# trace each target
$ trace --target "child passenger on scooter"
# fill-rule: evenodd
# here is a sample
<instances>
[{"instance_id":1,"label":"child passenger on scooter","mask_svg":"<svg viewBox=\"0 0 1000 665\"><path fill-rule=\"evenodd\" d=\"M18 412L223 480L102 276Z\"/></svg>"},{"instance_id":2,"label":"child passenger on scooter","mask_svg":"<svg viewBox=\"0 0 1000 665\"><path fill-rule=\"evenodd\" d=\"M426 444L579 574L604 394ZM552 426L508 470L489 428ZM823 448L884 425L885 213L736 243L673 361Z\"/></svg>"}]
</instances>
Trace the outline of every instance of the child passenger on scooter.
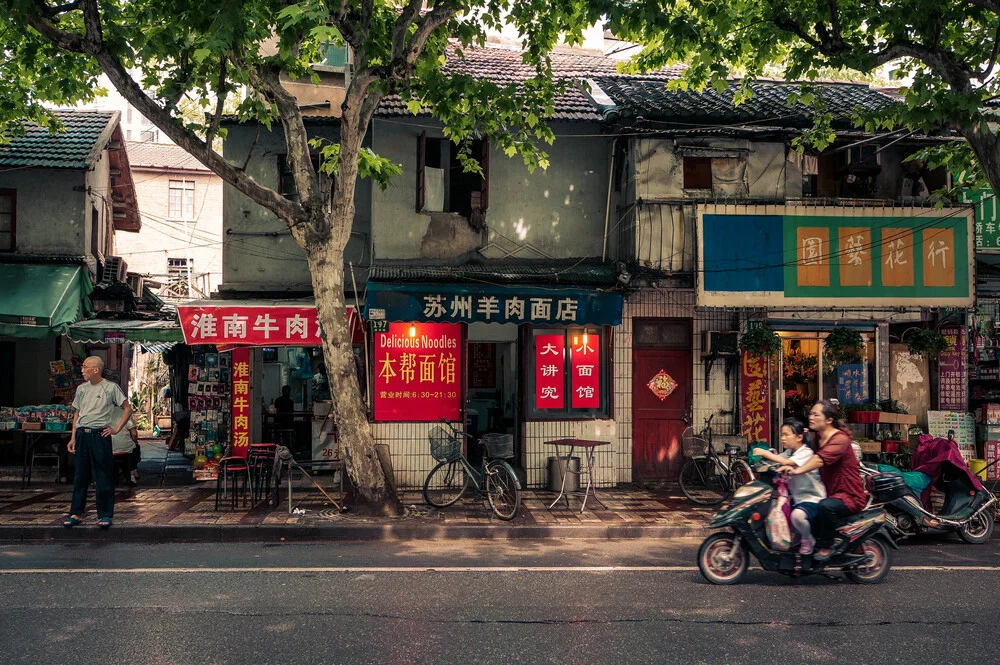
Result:
<instances>
[{"instance_id":1,"label":"child passenger on scooter","mask_svg":"<svg viewBox=\"0 0 1000 665\"><path fill-rule=\"evenodd\" d=\"M827 496L825 488L818 471L811 471L807 473L788 477L789 487L793 508L791 515L791 525L801 538L799 551L802 556L812 554L816 541L812 535L811 522L817 515L819 502ZM758 449L754 452L762 458L783 466L798 467L804 465L815 453L804 443L805 425L796 419L788 419L783 424L780 431L780 440L785 451L779 455L773 452Z\"/></svg>"}]
</instances>

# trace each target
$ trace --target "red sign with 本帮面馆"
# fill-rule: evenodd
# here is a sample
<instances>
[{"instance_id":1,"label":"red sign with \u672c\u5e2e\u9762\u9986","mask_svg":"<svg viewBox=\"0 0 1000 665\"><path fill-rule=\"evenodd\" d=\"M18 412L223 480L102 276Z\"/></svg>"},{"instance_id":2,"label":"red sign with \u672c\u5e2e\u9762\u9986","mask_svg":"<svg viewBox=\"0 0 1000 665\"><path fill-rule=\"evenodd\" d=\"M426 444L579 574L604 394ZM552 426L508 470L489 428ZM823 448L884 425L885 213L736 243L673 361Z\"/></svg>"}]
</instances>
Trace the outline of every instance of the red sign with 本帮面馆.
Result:
<instances>
[{"instance_id":1,"label":"red sign with \u672c\u5e2e\u9762\u9986","mask_svg":"<svg viewBox=\"0 0 1000 665\"><path fill-rule=\"evenodd\" d=\"M390 421L429 422L444 418L450 421L460 420L462 404L461 393L462 362L461 341L461 324L445 323L389 323L388 331L375 333L374 417L376 421Z\"/></svg>"},{"instance_id":2,"label":"red sign with \u672c\u5e2e\u9762\u9986","mask_svg":"<svg viewBox=\"0 0 1000 665\"><path fill-rule=\"evenodd\" d=\"M573 334L570 350L571 372L571 406L575 409L595 409L601 407L600 382L600 366L599 359L600 351L600 336L585 334Z\"/></svg>"},{"instance_id":3,"label":"red sign with \u672c\u5e2e\u9762\u9986","mask_svg":"<svg viewBox=\"0 0 1000 665\"><path fill-rule=\"evenodd\" d=\"M555 334L553 335L537 335L534 340L535 346L535 409L561 409L565 407L565 397L564 393L565 385L565 334Z\"/></svg>"},{"instance_id":4,"label":"red sign with \u672c\u5e2e\u9762\u9986","mask_svg":"<svg viewBox=\"0 0 1000 665\"><path fill-rule=\"evenodd\" d=\"M247 457L249 448L250 427L249 426L251 397L249 363L250 352L249 348L243 347L233 349L231 361L232 391L231 434L232 450L230 455L234 457Z\"/></svg>"},{"instance_id":5,"label":"red sign with \u672c\u5e2e\u9762\u9986","mask_svg":"<svg viewBox=\"0 0 1000 665\"><path fill-rule=\"evenodd\" d=\"M745 436L749 444L761 441L770 443L769 384L767 372L768 362L766 358L750 354L744 350L741 357L740 383L741 389L741 435Z\"/></svg>"}]
</instances>

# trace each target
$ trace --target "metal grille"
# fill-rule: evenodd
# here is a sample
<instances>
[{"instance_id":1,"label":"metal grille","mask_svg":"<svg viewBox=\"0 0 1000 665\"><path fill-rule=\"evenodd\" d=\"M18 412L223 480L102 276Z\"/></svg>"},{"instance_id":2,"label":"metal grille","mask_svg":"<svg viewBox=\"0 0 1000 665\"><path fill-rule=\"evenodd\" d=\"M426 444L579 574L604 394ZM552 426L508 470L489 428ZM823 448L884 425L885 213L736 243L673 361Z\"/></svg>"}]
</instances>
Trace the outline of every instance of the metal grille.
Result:
<instances>
[{"instance_id":1,"label":"metal grille","mask_svg":"<svg viewBox=\"0 0 1000 665\"><path fill-rule=\"evenodd\" d=\"M487 457L494 459L506 459L514 457L513 435L508 434L495 434L491 433L483 436L481 442L485 448Z\"/></svg>"}]
</instances>

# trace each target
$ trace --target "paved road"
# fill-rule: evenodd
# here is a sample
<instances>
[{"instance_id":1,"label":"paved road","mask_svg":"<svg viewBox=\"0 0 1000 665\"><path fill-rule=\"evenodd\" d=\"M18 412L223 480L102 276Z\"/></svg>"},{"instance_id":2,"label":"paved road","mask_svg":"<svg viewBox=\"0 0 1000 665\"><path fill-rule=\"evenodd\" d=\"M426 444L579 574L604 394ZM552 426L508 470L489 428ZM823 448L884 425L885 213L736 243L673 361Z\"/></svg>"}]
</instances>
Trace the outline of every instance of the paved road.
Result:
<instances>
[{"instance_id":1,"label":"paved road","mask_svg":"<svg viewBox=\"0 0 1000 665\"><path fill-rule=\"evenodd\" d=\"M738 587L706 585L692 566L697 541L404 542L309 545L69 545L0 547L0 662L6 664L125 663L201 664L216 663L499 663L897 663L1000 663L1000 540L976 547L944 539L905 545L886 584L870 588L824 578L791 579L753 569Z\"/></svg>"}]
</instances>

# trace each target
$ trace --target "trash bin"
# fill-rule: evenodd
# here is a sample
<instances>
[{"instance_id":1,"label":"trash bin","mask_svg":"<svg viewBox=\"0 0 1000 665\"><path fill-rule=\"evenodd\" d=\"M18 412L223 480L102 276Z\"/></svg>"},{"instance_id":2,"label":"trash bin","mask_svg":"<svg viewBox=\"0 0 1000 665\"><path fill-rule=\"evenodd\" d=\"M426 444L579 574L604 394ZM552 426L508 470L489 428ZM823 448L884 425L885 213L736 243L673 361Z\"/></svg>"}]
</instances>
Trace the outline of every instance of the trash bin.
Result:
<instances>
[{"instance_id":1,"label":"trash bin","mask_svg":"<svg viewBox=\"0 0 1000 665\"><path fill-rule=\"evenodd\" d=\"M567 457L560 457L550 456L548 459L548 485L547 489L554 492L558 492L562 489L563 477L566 469ZM579 491L580 485L580 478L581 458L573 456L570 460L569 466L570 470L570 474L565 481L565 492L571 492Z\"/></svg>"}]
</instances>

